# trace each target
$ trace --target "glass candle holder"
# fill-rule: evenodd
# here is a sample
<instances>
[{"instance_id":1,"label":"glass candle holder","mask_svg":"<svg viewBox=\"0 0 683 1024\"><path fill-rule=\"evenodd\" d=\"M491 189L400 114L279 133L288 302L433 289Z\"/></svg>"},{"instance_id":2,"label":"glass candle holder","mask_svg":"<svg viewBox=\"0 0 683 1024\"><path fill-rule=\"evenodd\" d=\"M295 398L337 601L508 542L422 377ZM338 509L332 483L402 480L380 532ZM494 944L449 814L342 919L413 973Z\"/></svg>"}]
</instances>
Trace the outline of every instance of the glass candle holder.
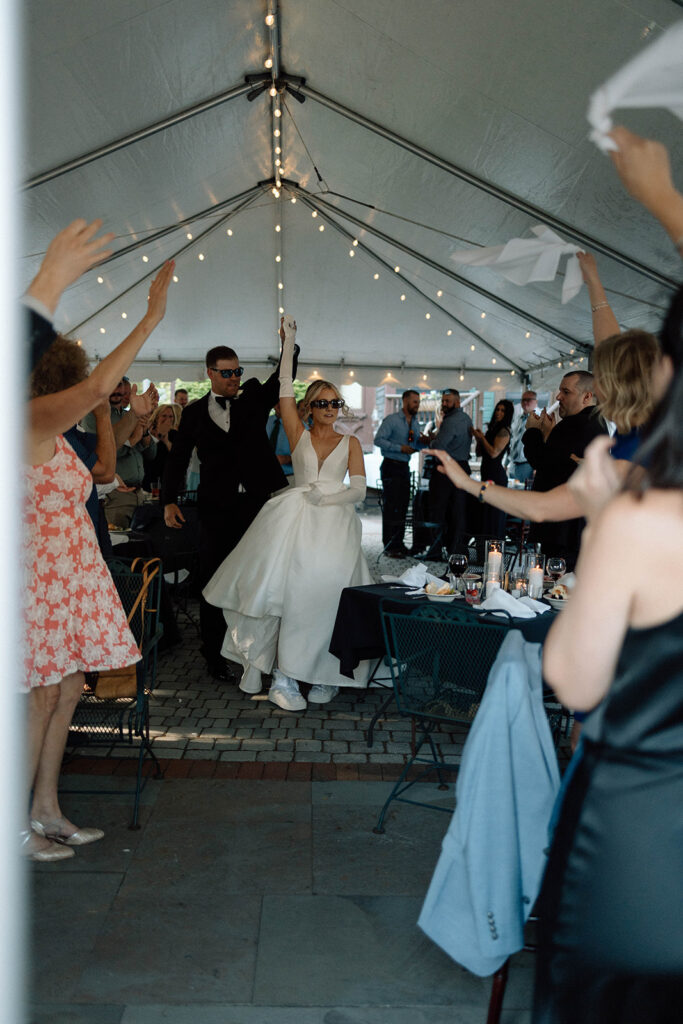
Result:
<instances>
[{"instance_id":1,"label":"glass candle holder","mask_svg":"<svg viewBox=\"0 0 683 1024\"><path fill-rule=\"evenodd\" d=\"M534 554L531 559L528 572L528 596L534 599L540 599L543 594L543 589L545 570L545 557L541 554Z\"/></svg>"},{"instance_id":2,"label":"glass candle holder","mask_svg":"<svg viewBox=\"0 0 683 1024\"><path fill-rule=\"evenodd\" d=\"M504 571L504 555L505 545L503 540L487 540L485 543L485 562L484 579L486 583L490 582L497 582L499 586L502 584Z\"/></svg>"}]
</instances>

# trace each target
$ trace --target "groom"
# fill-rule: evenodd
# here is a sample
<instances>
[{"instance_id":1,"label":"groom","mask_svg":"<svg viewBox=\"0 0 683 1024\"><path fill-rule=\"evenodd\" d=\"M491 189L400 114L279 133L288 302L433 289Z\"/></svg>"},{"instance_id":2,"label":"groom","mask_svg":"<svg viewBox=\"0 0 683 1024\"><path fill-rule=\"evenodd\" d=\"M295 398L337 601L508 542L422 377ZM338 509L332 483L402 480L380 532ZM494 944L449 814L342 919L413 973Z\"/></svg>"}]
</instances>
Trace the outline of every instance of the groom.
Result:
<instances>
[{"instance_id":1,"label":"groom","mask_svg":"<svg viewBox=\"0 0 683 1024\"><path fill-rule=\"evenodd\" d=\"M206 354L206 367L212 390L184 409L176 438L167 458L161 497L167 527L180 528L185 520L176 500L185 486L185 476L192 452L196 446L200 464L200 482L198 492L198 513L200 532L200 585L202 589L225 558L237 544L269 496L287 485L287 479L268 440L265 427L269 413L279 398L279 366L264 384L251 377L240 389L240 382L244 371L234 350L226 346L216 346ZM210 672L216 679L229 680L231 676L221 650L226 627L222 610L207 603L202 597L200 601L200 626L204 655Z\"/></svg>"}]
</instances>

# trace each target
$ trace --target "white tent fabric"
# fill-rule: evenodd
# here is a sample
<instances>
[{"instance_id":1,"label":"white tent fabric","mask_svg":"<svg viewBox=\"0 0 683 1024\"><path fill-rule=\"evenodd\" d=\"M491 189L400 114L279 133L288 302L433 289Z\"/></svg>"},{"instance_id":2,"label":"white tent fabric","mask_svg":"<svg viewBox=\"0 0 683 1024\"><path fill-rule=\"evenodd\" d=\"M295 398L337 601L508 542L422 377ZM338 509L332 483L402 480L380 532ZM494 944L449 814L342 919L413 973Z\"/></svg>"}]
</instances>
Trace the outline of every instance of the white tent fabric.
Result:
<instances>
[{"instance_id":1,"label":"white tent fabric","mask_svg":"<svg viewBox=\"0 0 683 1024\"><path fill-rule=\"evenodd\" d=\"M75 216L100 217L117 233L117 256L69 290L60 308L59 328L74 331L94 358L108 352L144 309L146 283L153 268L175 255L178 280L170 292L168 317L143 349L135 370L158 380L203 377L203 353L216 343L233 345L250 372L265 372L277 354L278 309L284 306L297 317L302 353L300 376L318 373L343 383L380 384L390 374L394 386L458 386L511 389L525 372L540 386L591 350L591 319L585 292L563 307L558 281L518 287L486 268L453 266L452 250L494 245L543 223L569 241L594 251L620 323L657 329L681 266L664 234L621 189L610 163L588 140L587 103L596 87L678 19L681 10L670 0L604 1L519 0L515 5L434 0L192 0L27 0L25 7L25 132L23 212L25 228L24 280L29 281L50 238ZM675 168L683 155L680 125L668 112L656 110L624 114L628 127L667 141ZM245 75L263 75L270 56L277 95L265 88L249 101ZM276 174L283 178L278 198L272 192Z\"/></svg>"}]
</instances>

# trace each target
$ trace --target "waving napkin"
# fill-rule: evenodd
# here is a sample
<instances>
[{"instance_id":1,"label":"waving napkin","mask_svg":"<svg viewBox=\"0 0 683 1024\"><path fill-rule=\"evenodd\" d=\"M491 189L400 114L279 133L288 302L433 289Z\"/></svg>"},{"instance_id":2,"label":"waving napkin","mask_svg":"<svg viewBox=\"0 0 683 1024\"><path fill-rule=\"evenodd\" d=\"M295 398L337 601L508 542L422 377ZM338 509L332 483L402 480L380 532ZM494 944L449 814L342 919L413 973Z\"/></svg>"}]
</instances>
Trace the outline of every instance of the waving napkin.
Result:
<instances>
[{"instance_id":1,"label":"waving napkin","mask_svg":"<svg viewBox=\"0 0 683 1024\"><path fill-rule=\"evenodd\" d=\"M516 618L532 618L549 610L549 606L529 598L523 597L518 599L500 588L496 588L488 598L478 606L480 611L490 612L503 611Z\"/></svg>"},{"instance_id":2,"label":"waving napkin","mask_svg":"<svg viewBox=\"0 0 683 1024\"><path fill-rule=\"evenodd\" d=\"M579 291L582 285L582 275L576 253L581 251L579 246L566 242L551 229L542 225L536 225L531 230L535 237L529 239L513 238L504 245L467 250L459 250L452 253L451 258L455 263L473 266L487 266L515 284L524 285L536 281L552 281L556 277L561 257L569 254L562 289L562 304L570 301Z\"/></svg>"},{"instance_id":3,"label":"waving napkin","mask_svg":"<svg viewBox=\"0 0 683 1024\"><path fill-rule=\"evenodd\" d=\"M639 108L664 107L683 120L683 20L673 26L617 72L591 96L587 116L592 128L590 137L603 152L617 149L616 143L605 134L613 127L611 115L616 108Z\"/></svg>"}]
</instances>

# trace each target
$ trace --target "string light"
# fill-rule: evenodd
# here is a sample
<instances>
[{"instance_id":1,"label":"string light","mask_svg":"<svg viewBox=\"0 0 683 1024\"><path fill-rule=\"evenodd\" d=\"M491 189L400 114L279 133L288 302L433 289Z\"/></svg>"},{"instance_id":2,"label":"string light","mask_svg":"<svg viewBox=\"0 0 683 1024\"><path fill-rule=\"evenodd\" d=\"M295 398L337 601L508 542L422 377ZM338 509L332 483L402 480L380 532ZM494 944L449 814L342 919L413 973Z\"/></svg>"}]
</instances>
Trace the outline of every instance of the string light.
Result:
<instances>
[{"instance_id":1,"label":"string light","mask_svg":"<svg viewBox=\"0 0 683 1024\"><path fill-rule=\"evenodd\" d=\"M570 355L574 355L575 353L575 349L573 348L571 349L570 350Z\"/></svg>"},{"instance_id":2,"label":"string light","mask_svg":"<svg viewBox=\"0 0 683 1024\"><path fill-rule=\"evenodd\" d=\"M425 319L429 320L430 318L431 320L431 315L429 312L425 314Z\"/></svg>"},{"instance_id":3,"label":"string light","mask_svg":"<svg viewBox=\"0 0 683 1024\"><path fill-rule=\"evenodd\" d=\"M481 318L484 319L486 317L486 313L484 312L481 313Z\"/></svg>"},{"instance_id":4,"label":"string light","mask_svg":"<svg viewBox=\"0 0 683 1024\"><path fill-rule=\"evenodd\" d=\"M497 377L496 380L497 383L500 383L501 379L500 377Z\"/></svg>"},{"instance_id":5,"label":"string light","mask_svg":"<svg viewBox=\"0 0 683 1024\"><path fill-rule=\"evenodd\" d=\"M561 361L557 363L558 368L562 368L563 365Z\"/></svg>"},{"instance_id":6,"label":"string light","mask_svg":"<svg viewBox=\"0 0 683 1024\"><path fill-rule=\"evenodd\" d=\"M273 134L275 138L279 138L281 134L280 130L279 128L275 128L273 132Z\"/></svg>"},{"instance_id":7,"label":"string light","mask_svg":"<svg viewBox=\"0 0 683 1024\"><path fill-rule=\"evenodd\" d=\"M452 329L448 329L446 333L449 337L453 334Z\"/></svg>"},{"instance_id":8,"label":"string light","mask_svg":"<svg viewBox=\"0 0 683 1024\"><path fill-rule=\"evenodd\" d=\"M406 296L405 294L401 294L400 299L400 301L404 302L406 300Z\"/></svg>"},{"instance_id":9,"label":"string light","mask_svg":"<svg viewBox=\"0 0 683 1024\"><path fill-rule=\"evenodd\" d=\"M463 373L461 373L459 377L459 378L461 382L464 381L465 378Z\"/></svg>"},{"instance_id":10,"label":"string light","mask_svg":"<svg viewBox=\"0 0 683 1024\"><path fill-rule=\"evenodd\" d=\"M101 334L105 334L106 332L105 328L102 327L99 329Z\"/></svg>"},{"instance_id":11,"label":"string light","mask_svg":"<svg viewBox=\"0 0 683 1024\"><path fill-rule=\"evenodd\" d=\"M82 345L82 339L77 339L76 343L80 348Z\"/></svg>"},{"instance_id":12,"label":"string light","mask_svg":"<svg viewBox=\"0 0 683 1024\"><path fill-rule=\"evenodd\" d=\"M494 364L495 365L497 361L495 357L493 358L492 359L492 364Z\"/></svg>"},{"instance_id":13,"label":"string light","mask_svg":"<svg viewBox=\"0 0 683 1024\"><path fill-rule=\"evenodd\" d=\"M264 65L266 69L271 69L273 65L273 58L269 57L264 60Z\"/></svg>"},{"instance_id":14,"label":"string light","mask_svg":"<svg viewBox=\"0 0 683 1024\"><path fill-rule=\"evenodd\" d=\"M174 275L173 277L173 281L176 283L178 283L179 279L177 275Z\"/></svg>"},{"instance_id":15,"label":"string light","mask_svg":"<svg viewBox=\"0 0 683 1024\"><path fill-rule=\"evenodd\" d=\"M277 187L273 187L271 191L272 191L272 193L275 198L279 198L280 194L280 192L278 188Z\"/></svg>"},{"instance_id":16,"label":"string light","mask_svg":"<svg viewBox=\"0 0 683 1024\"><path fill-rule=\"evenodd\" d=\"M143 255L142 257L142 261L146 263L149 262L149 258L147 255Z\"/></svg>"},{"instance_id":17,"label":"string light","mask_svg":"<svg viewBox=\"0 0 683 1024\"><path fill-rule=\"evenodd\" d=\"M282 117L281 116L281 112L280 108L275 108L273 112L275 117L278 118Z\"/></svg>"},{"instance_id":18,"label":"string light","mask_svg":"<svg viewBox=\"0 0 683 1024\"><path fill-rule=\"evenodd\" d=\"M353 247L358 246L359 242L358 243L358 239L354 239L352 243Z\"/></svg>"},{"instance_id":19,"label":"string light","mask_svg":"<svg viewBox=\"0 0 683 1024\"><path fill-rule=\"evenodd\" d=\"M354 377L354 375L355 375L353 370L349 371L349 377Z\"/></svg>"},{"instance_id":20,"label":"string light","mask_svg":"<svg viewBox=\"0 0 683 1024\"><path fill-rule=\"evenodd\" d=\"M373 276L374 280L378 280L380 275L378 274L380 273L375 273Z\"/></svg>"},{"instance_id":21,"label":"string light","mask_svg":"<svg viewBox=\"0 0 683 1024\"><path fill-rule=\"evenodd\" d=\"M441 290L437 290L437 297L442 297L443 293L443 291Z\"/></svg>"},{"instance_id":22,"label":"string light","mask_svg":"<svg viewBox=\"0 0 683 1024\"><path fill-rule=\"evenodd\" d=\"M280 155L281 153L281 148L278 144L278 146L276 146L274 152L275 150L276 155Z\"/></svg>"},{"instance_id":23,"label":"string light","mask_svg":"<svg viewBox=\"0 0 683 1024\"><path fill-rule=\"evenodd\" d=\"M284 314L284 308L280 306L279 308L279 312L280 314Z\"/></svg>"},{"instance_id":24,"label":"string light","mask_svg":"<svg viewBox=\"0 0 683 1024\"><path fill-rule=\"evenodd\" d=\"M282 255L278 254L275 259L275 260L277 263L281 262L281 256Z\"/></svg>"},{"instance_id":25,"label":"string light","mask_svg":"<svg viewBox=\"0 0 683 1024\"><path fill-rule=\"evenodd\" d=\"M292 196L290 201L291 201L292 204L295 204L296 202L297 201L295 196Z\"/></svg>"},{"instance_id":26,"label":"string light","mask_svg":"<svg viewBox=\"0 0 683 1024\"><path fill-rule=\"evenodd\" d=\"M278 167L281 165L281 161L280 158L276 158L275 161L275 166Z\"/></svg>"},{"instance_id":27,"label":"string light","mask_svg":"<svg viewBox=\"0 0 683 1024\"><path fill-rule=\"evenodd\" d=\"M321 224L320 226L319 224L319 230L320 232L324 232L325 228L325 225Z\"/></svg>"},{"instance_id":28,"label":"string light","mask_svg":"<svg viewBox=\"0 0 683 1024\"><path fill-rule=\"evenodd\" d=\"M277 90L274 86L270 88L269 93L270 97L275 97L277 94Z\"/></svg>"},{"instance_id":29,"label":"string light","mask_svg":"<svg viewBox=\"0 0 683 1024\"><path fill-rule=\"evenodd\" d=\"M318 214L316 210L313 210L311 214L312 218L317 218Z\"/></svg>"},{"instance_id":30,"label":"string light","mask_svg":"<svg viewBox=\"0 0 683 1024\"><path fill-rule=\"evenodd\" d=\"M349 252L349 257L353 258L355 255L355 251L354 249L350 249Z\"/></svg>"},{"instance_id":31,"label":"string light","mask_svg":"<svg viewBox=\"0 0 683 1024\"><path fill-rule=\"evenodd\" d=\"M193 237L192 233L188 232L186 235L186 237L188 240L192 240L193 238Z\"/></svg>"},{"instance_id":32,"label":"string light","mask_svg":"<svg viewBox=\"0 0 683 1024\"><path fill-rule=\"evenodd\" d=\"M527 331L525 334L525 336L528 340L531 336L531 332Z\"/></svg>"},{"instance_id":33,"label":"string light","mask_svg":"<svg viewBox=\"0 0 683 1024\"><path fill-rule=\"evenodd\" d=\"M282 290L284 286L282 282L278 282L278 289L281 290Z\"/></svg>"},{"instance_id":34,"label":"string light","mask_svg":"<svg viewBox=\"0 0 683 1024\"><path fill-rule=\"evenodd\" d=\"M127 314L126 312L122 312L121 314L121 318L123 319L127 319Z\"/></svg>"},{"instance_id":35,"label":"string light","mask_svg":"<svg viewBox=\"0 0 683 1024\"><path fill-rule=\"evenodd\" d=\"M100 284L104 283L104 279L102 276L98 276L97 279L97 283Z\"/></svg>"},{"instance_id":36,"label":"string light","mask_svg":"<svg viewBox=\"0 0 683 1024\"><path fill-rule=\"evenodd\" d=\"M273 13L268 13L265 18L265 23L268 27L272 27L275 21L275 17Z\"/></svg>"},{"instance_id":37,"label":"string light","mask_svg":"<svg viewBox=\"0 0 683 1024\"><path fill-rule=\"evenodd\" d=\"M204 261L205 257L203 253L199 253L198 255L198 259L201 261Z\"/></svg>"},{"instance_id":38,"label":"string light","mask_svg":"<svg viewBox=\"0 0 683 1024\"><path fill-rule=\"evenodd\" d=\"M281 230L281 225L279 224L278 223L275 227L275 231L279 233Z\"/></svg>"},{"instance_id":39,"label":"string light","mask_svg":"<svg viewBox=\"0 0 683 1024\"><path fill-rule=\"evenodd\" d=\"M228 228L226 232L226 233L228 237L232 237L233 235L233 230L230 228Z\"/></svg>"},{"instance_id":40,"label":"string light","mask_svg":"<svg viewBox=\"0 0 683 1024\"><path fill-rule=\"evenodd\" d=\"M395 273L399 273L400 271L400 265L399 267L398 265L394 267L394 271Z\"/></svg>"},{"instance_id":41,"label":"string light","mask_svg":"<svg viewBox=\"0 0 683 1024\"><path fill-rule=\"evenodd\" d=\"M511 371L511 376L515 376L516 371L513 368Z\"/></svg>"},{"instance_id":42,"label":"string light","mask_svg":"<svg viewBox=\"0 0 683 1024\"><path fill-rule=\"evenodd\" d=\"M427 374L423 374L423 381L426 381L427 379Z\"/></svg>"},{"instance_id":43,"label":"string light","mask_svg":"<svg viewBox=\"0 0 683 1024\"><path fill-rule=\"evenodd\" d=\"M473 344L471 344L470 349L471 347L471 351L475 351L475 345Z\"/></svg>"}]
</instances>

